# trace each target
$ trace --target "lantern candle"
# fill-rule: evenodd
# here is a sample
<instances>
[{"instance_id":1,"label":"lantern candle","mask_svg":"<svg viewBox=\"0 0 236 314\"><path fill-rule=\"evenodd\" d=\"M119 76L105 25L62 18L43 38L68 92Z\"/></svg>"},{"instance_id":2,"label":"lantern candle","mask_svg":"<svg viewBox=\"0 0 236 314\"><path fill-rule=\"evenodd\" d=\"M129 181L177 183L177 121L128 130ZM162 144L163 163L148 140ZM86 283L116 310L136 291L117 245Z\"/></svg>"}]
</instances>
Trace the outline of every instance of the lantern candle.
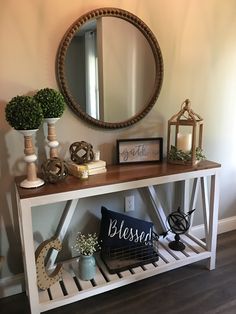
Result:
<instances>
[{"instance_id":1,"label":"lantern candle","mask_svg":"<svg viewBox=\"0 0 236 314\"><path fill-rule=\"evenodd\" d=\"M186 134L178 133L177 136L177 148L178 150L182 150L184 152L189 152L191 150L192 146L192 134L190 133Z\"/></svg>"}]
</instances>

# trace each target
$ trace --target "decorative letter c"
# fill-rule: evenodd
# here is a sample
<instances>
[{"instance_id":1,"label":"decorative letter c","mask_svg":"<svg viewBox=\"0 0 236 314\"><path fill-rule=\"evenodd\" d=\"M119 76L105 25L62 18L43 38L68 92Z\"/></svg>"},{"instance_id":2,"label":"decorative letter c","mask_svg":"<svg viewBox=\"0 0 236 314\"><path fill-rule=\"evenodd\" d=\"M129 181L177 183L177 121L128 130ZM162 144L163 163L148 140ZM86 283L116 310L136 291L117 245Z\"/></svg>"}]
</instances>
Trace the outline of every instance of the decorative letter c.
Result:
<instances>
[{"instance_id":1,"label":"decorative letter c","mask_svg":"<svg viewBox=\"0 0 236 314\"><path fill-rule=\"evenodd\" d=\"M51 274L48 274L45 267L45 259L48 252L51 248L55 249L59 251L62 249L62 244L58 238L53 238L45 241L40 244L35 253L36 261L37 283L39 288L43 290L46 290L56 282L59 281L62 276L62 265L58 264Z\"/></svg>"}]
</instances>

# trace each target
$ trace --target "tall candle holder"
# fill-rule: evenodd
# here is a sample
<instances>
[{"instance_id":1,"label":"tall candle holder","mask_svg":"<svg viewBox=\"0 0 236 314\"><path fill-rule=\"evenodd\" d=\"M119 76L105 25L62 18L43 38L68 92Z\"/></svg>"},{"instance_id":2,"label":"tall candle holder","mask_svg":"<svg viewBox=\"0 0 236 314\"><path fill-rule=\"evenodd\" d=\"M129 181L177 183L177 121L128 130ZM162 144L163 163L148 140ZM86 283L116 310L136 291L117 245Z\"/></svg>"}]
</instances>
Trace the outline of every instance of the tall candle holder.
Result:
<instances>
[{"instance_id":1,"label":"tall candle holder","mask_svg":"<svg viewBox=\"0 0 236 314\"><path fill-rule=\"evenodd\" d=\"M37 177L36 167L35 163L37 159L34 148L32 139L32 135L37 131L41 124L43 120L43 114L42 109L40 105L34 98L30 96L26 96L22 95L13 97L6 106L5 111L5 115L6 119L11 126L16 130L23 134L24 138L24 151L25 155L24 159L26 163L27 167L27 178L19 184L20 186L26 188L33 188L38 187L44 184L43 180Z\"/></svg>"},{"instance_id":2,"label":"tall candle holder","mask_svg":"<svg viewBox=\"0 0 236 314\"><path fill-rule=\"evenodd\" d=\"M45 118L45 122L47 123L48 130L48 134L47 138L48 142L47 143L49 147L50 151L49 154L51 159L52 158L58 157L58 150L59 142L57 141L55 123L61 118Z\"/></svg>"},{"instance_id":3,"label":"tall candle holder","mask_svg":"<svg viewBox=\"0 0 236 314\"><path fill-rule=\"evenodd\" d=\"M36 165L35 163L37 159L34 148L32 139L32 135L39 129L34 129L36 130L19 130L20 133L24 135L24 151L25 155L24 159L26 163L27 169L27 178L20 183L20 186L24 188L33 188L41 186L44 184L44 181L40 178L37 177Z\"/></svg>"},{"instance_id":4,"label":"tall candle holder","mask_svg":"<svg viewBox=\"0 0 236 314\"><path fill-rule=\"evenodd\" d=\"M55 123L59 120L63 113L65 109L65 104L66 106L65 100L62 94L58 91L54 89L50 88L43 88L38 91L34 96L34 98L40 105L41 106L45 122L47 123L48 129L48 134L47 136L48 144L50 151L50 158L53 158L58 157L58 150L59 143L56 138L56 134Z\"/></svg>"}]
</instances>

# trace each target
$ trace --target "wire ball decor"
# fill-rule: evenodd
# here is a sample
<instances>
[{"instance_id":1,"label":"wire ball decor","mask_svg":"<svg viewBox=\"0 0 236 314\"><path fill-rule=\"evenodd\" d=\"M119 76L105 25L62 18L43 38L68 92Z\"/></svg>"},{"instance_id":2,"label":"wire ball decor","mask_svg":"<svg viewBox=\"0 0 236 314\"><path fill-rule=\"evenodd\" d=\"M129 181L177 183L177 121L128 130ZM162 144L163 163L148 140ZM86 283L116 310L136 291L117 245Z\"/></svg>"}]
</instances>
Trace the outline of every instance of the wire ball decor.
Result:
<instances>
[{"instance_id":1,"label":"wire ball decor","mask_svg":"<svg viewBox=\"0 0 236 314\"><path fill-rule=\"evenodd\" d=\"M69 151L71 156L71 160L77 164L82 164L87 163L93 160L94 158L93 146L91 144L84 141L79 141L81 142L75 142L70 145Z\"/></svg>"},{"instance_id":2,"label":"wire ball decor","mask_svg":"<svg viewBox=\"0 0 236 314\"><path fill-rule=\"evenodd\" d=\"M46 160L42 165L41 168L44 180L47 182L52 183L56 183L60 181L63 181L68 175L68 168L65 161L55 157L56 158L51 158Z\"/></svg>"}]
</instances>

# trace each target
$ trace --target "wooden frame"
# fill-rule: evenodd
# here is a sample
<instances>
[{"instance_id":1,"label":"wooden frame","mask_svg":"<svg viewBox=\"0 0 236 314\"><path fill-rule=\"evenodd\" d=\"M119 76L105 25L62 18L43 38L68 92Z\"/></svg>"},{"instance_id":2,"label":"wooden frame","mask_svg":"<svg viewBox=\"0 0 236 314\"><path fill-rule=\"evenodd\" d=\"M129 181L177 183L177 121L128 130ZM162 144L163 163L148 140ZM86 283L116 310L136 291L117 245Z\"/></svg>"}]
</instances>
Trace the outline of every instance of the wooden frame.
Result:
<instances>
[{"instance_id":1,"label":"wooden frame","mask_svg":"<svg viewBox=\"0 0 236 314\"><path fill-rule=\"evenodd\" d=\"M56 59L56 72L58 84L61 91L68 105L74 112L79 117L89 123L98 127L108 129L114 129L128 127L139 121L144 117L145 117L155 104L160 92L162 86L164 69L162 56L160 48L156 38L154 34L151 30L140 18L128 11L117 8L109 7L99 8L86 13L77 19L69 28L66 32L59 46ZM143 109L138 113L124 121L116 122L108 122L96 119L85 112L80 104L73 98L69 89L66 77L65 60L69 46L75 34L89 21L101 18L102 17L114 17L125 20L135 26L144 36L147 40L152 50L155 63L156 73L155 82L150 96L143 105Z\"/></svg>"},{"instance_id":2,"label":"wooden frame","mask_svg":"<svg viewBox=\"0 0 236 314\"><path fill-rule=\"evenodd\" d=\"M163 155L163 138L159 137L154 138L143 138L127 139L123 139L117 140L117 160L118 164L136 163L151 162L158 162L162 161Z\"/></svg>"}]
</instances>

